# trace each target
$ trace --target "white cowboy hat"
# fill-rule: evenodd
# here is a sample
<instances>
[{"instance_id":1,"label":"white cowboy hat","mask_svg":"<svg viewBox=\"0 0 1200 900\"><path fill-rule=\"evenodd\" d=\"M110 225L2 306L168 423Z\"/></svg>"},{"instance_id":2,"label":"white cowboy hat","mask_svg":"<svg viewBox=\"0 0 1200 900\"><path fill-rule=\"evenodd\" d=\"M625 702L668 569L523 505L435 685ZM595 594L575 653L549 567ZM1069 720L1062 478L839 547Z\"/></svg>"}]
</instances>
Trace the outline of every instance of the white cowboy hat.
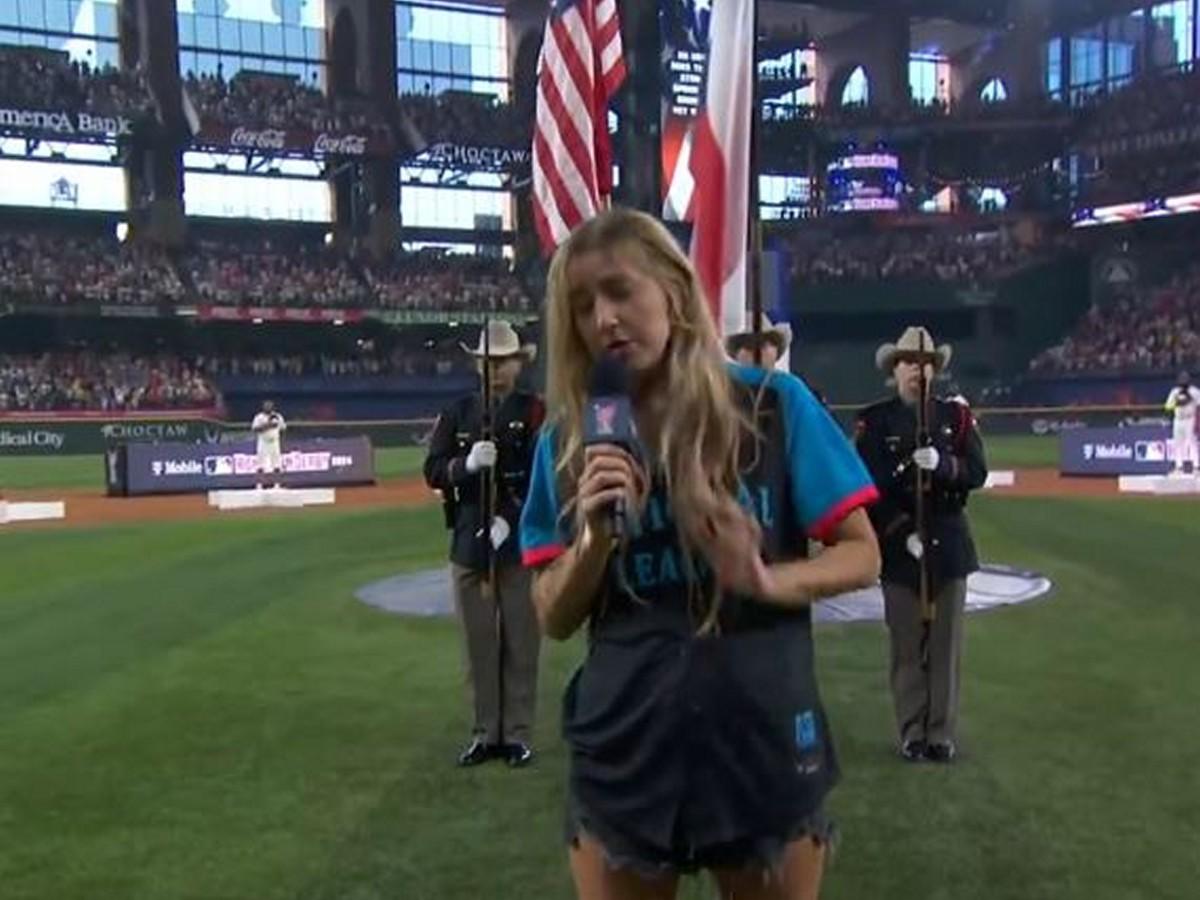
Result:
<instances>
[{"instance_id":1,"label":"white cowboy hat","mask_svg":"<svg viewBox=\"0 0 1200 900\"><path fill-rule=\"evenodd\" d=\"M522 344L514 328L509 322L501 320L490 320L487 325L486 353L484 330L481 328L477 346L473 348L464 343L459 343L463 350L475 357L482 359L485 355L495 359L523 356L532 361L536 355L536 346L532 344Z\"/></svg>"},{"instance_id":2,"label":"white cowboy hat","mask_svg":"<svg viewBox=\"0 0 1200 900\"><path fill-rule=\"evenodd\" d=\"M787 351L791 339L790 329L775 325L771 321L766 315L762 314L760 319L762 336L768 341L776 345L778 356L782 357ZM753 331L748 320L747 326L743 331L727 336L726 345L728 352L732 354L742 347L750 346L753 336Z\"/></svg>"},{"instance_id":3,"label":"white cowboy hat","mask_svg":"<svg viewBox=\"0 0 1200 900\"><path fill-rule=\"evenodd\" d=\"M936 347L932 337L928 330L920 326L908 326L896 343L884 343L878 349L875 356L877 367L887 373L893 372L898 357L913 357L922 353L927 354L936 371L943 370L949 363L953 350L947 343Z\"/></svg>"}]
</instances>

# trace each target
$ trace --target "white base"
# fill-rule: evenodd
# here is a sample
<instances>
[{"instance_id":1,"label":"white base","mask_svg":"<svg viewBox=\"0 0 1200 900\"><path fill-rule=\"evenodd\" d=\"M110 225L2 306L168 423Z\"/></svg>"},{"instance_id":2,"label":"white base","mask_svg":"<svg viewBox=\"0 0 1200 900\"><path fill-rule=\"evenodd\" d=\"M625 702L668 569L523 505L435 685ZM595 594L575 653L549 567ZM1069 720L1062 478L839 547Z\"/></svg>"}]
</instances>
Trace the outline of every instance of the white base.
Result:
<instances>
[{"instance_id":1,"label":"white base","mask_svg":"<svg viewBox=\"0 0 1200 900\"><path fill-rule=\"evenodd\" d=\"M1173 495L1200 494L1200 478L1189 475L1175 475L1129 476L1119 476L1118 485L1120 492L1160 495Z\"/></svg>"},{"instance_id":2,"label":"white base","mask_svg":"<svg viewBox=\"0 0 1200 900\"><path fill-rule=\"evenodd\" d=\"M65 502L14 502L0 501L0 523L37 521L48 520L60 520L65 518Z\"/></svg>"},{"instance_id":3,"label":"white base","mask_svg":"<svg viewBox=\"0 0 1200 900\"><path fill-rule=\"evenodd\" d=\"M334 488L299 489L277 488L225 490L210 491L208 495L209 505L223 511L263 508L295 508L314 505L325 505L334 504L336 496Z\"/></svg>"},{"instance_id":4,"label":"white base","mask_svg":"<svg viewBox=\"0 0 1200 900\"><path fill-rule=\"evenodd\" d=\"M1000 470L998 471L989 471L984 487L986 488L1005 487L1011 487L1015 485L1016 481L1016 475L1015 471L1009 470Z\"/></svg>"}]
</instances>

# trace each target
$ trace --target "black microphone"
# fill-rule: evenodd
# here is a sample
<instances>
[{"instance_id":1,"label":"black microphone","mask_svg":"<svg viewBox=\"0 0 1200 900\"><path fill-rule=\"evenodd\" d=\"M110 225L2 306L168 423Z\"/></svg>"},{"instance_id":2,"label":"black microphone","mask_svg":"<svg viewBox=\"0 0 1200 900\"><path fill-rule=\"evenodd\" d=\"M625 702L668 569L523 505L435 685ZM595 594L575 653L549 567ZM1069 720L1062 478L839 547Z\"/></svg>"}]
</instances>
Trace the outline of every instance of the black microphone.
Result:
<instances>
[{"instance_id":1,"label":"black microphone","mask_svg":"<svg viewBox=\"0 0 1200 900\"><path fill-rule=\"evenodd\" d=\"M585 403L583 429L584 446L611 445L622 448L636 460L642 459L629 392L629 372L619 358L607 353L598 359L592 369L589 395ZM625 535L627 523L626 499L623 495L614 503L610 514L612 534L620 539Z\"/></svg>"}]
</instances>

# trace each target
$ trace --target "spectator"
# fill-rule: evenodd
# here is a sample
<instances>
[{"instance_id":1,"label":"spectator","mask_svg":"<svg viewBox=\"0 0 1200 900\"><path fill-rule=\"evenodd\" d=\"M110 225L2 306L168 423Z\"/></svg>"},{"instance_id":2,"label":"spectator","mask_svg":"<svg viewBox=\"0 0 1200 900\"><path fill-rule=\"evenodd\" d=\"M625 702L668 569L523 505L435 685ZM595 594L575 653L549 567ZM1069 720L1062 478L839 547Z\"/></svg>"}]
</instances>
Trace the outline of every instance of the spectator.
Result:
<instances>
[{"instance_id":1,"label":"spectator","mask_svg":"<svg viewBox=\"0 0 1200 900\"><path fill-rule=\"evenodd\" d=\"M65 53L55 53L41 49L6 48L0 52L0 105L48 111L63 110L112 116L119 115L131 116L145 109L151 98L142 69L123 70L110 66L93 67L86 62L71 61Z\"/></svg>"},{"instance_id":2,"label":"spectator","mask_svg":"<svg viewBox=\"0 0 1200 900\"><path fill-rule=\"evenodd\" d=\"M0 411L60 411L83 410L116 411L183 409L212 409L220 403L217 393L199 370L185 361L166 355L147 357L124 354L101 355L90 352L73 352L36 355L0 355Z\"/></svg>"},{"instance_id":3,"label":"spectator","mask_svg":"<svg viewBox=\"0 0 1200 900\"><path fill-rule=\"evenodd\" d=\"M1093 305L1063 342L1044 351L1031 361L1030 370L1037 374L1148 371L1173 371L1200 368L1200 264L1177 275L1164 285L1141 297L1131 295L1104 306Z\"/></svg>"}]
</instances>

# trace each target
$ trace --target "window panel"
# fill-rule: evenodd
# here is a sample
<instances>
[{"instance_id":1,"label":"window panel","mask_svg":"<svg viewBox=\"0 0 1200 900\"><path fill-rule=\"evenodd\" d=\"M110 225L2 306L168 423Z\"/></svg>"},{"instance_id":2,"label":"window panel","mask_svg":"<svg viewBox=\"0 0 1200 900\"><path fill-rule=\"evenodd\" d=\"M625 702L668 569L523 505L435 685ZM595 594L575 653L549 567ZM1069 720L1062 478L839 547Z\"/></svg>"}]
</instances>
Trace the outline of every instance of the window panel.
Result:
<instances>
[{"instance_id":1,"label":"window panel","mask_svg":"<svg viewBox=\"0 0 1200 900\"><path fill-rule=\"evenodd\" d=\"M472 64L473 48L465 44L451 44L451 71L457 74L473 74Z\"/></svg>"},{"instance_id":2,"label":"window panel","mask_svg":"<svg viewBox=\"0 0 1200 900\"><path fill-rule=\"evenodd\" d=\"M413 41L413 58L414 68L428 70L432 69L432 52L430 42L422 40Z\"/></svg>"},{"instance_id":3,"label":"window panel","mask_svg":"<svg viewBox=\"0 0 1200 900\"><path fill-rule=\"evenodd\" d=\"M179 14L177 17L178 39L181 46L191 46L195 44L195 17L191 15Z\"/></svg>"},{"instance_id":4,"label":"window panel","mask_svg":"<svg viewBox=\"0 0 1200 900\"><path fill-rule=\"evenodd\" d=\"M398 42L397 58L399 68L405 69L413 67L413 62L412 43L407 40L402 40Z\"/></svg>"},{"instance_id":5,"label":"window panel","mask_svg":"<svg viewBox=\"0 0 1200 900\"><path fill-rule=\"evenodd\" d=\"M324 60L324 44L323 33L314 29L305 29L304 31L306 42L306 57L310 59L319 60Z\"/></svg>"},{"instance_id":6,"label":"window panel","mask_svg":"<svg viewBox=\"0 0 1200 900\"><path fill-rule=\"evenodd\" d=\"M218 19L218 45L220 49L236 51L240 49L240 39L238 25L237 21L226 18Z\"/></svg>"},{"instance_id":7,"label":"window panel","mask_svg":"<svg viewBox=\"0 0 1200 900\"><path fill-rule=\"evenodd\" d=\"M40 29L45 27L44 9L40 0L19 0L19 17L21 26L27 28L36 28Z\"/></svg>"},{"instance_id":8,"label":"window panel","mask_svg":"<svg viewBox=\"0 0 1200 900\"><path fill-rule=\"evenodd\" d=\"M286 55L293 56L302 56L304 52L304 40L303 31L300 27L286 26L284 28L283 41Z\"/></svg>"},{"instance_id":9,"label":"window panel","mask_svg":"<svg viewBox=\"0 0 1200 900\"><path fill-rule=\"evenodd\" d=\"M446 72L453 71L451 67L451 48L449 44L441 41L433 42L432 51L433 68L435 71Z\"/></svg>"},{"instance_id":10,"label":"window panel","mask_svg":"<svg viewBox=\"0 0 1200 900\"><path fill-rule=\"evenodd\" d=\"M44 0L44 11L46 27L51 30L69 33L72 29L72 20L67 0Z\"/></svg>"},{"instance_id":11,"label":"window panel","mask_svg":"<svg viewBox=\"0 0 1200 900\"><path fill-rule=\"evenodd\" d=\"M283 55L285 51L284 46L284 33L282 27L270 26L263 26L263 51L268 54L275 55Z\"/></svg>"},{"instance_id":12,"label":"window panel","mask_svg":"<svg viewBox=\"0 0 1200 900\"><path fill-rule=\"evenodd\" d=\"M118 38L117 8L113 5L103 5L97 4L94 8L95 22L94 35L102 37Z\"/></svg>"},{"instance_id":13,"label":"window panel","mask_svg":"<svg viewBox=\"0 0 1200 900\"><path fill-rule=\"evenodd\" d=\"M240 23L240 46L244 51L257 53L262 51L262 26L254 22L246 22L244 21Z\"/></svg>"},{"instance_id":14,"label":"window panel","mask_svg":"<svg viewBox=\"0 0 1200 900\"><path fill-rule=\"evenodd\" d=\"M217 21L214 17L198 15L195 19L195 34L196 46L200 48L215 48L217 44Z\"/></svg>"},{"instance_id":15,"label":"window panel","mask_svg":"<svg viewBox=\"0 0 1200 900\"><path fill-rule=\"evenodd\" d=\"M20 16L17 0L0 0L0 25L5 25L20 26ZM12 38L6 37L2 39L10 43L14 42Z\"/></svg>"}]
</instances>

